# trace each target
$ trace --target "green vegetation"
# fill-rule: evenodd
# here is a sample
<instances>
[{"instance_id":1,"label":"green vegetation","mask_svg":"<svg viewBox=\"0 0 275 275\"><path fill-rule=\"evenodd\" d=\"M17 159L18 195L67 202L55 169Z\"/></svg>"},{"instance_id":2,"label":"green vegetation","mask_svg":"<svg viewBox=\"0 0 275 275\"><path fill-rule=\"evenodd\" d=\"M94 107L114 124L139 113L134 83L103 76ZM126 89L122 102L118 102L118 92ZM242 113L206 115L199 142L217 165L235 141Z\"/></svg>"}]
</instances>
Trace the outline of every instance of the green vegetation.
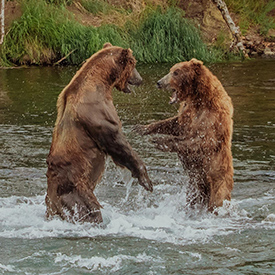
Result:
<instances>
[{"instance_id":1,"label":"green vegetation","mask_svg":"<svg viewBox=\"0 0 275 275\"><path fill-rule=\"evenodd\" d=\"M245 34L249 28L249 27L254 26L258 27L260 33L265 35L269 29L275 28L275 24L274 13L272 18L271 12L275 13L275 0L225 0L229 10L234 11L240 17L239 22L240 27L243 34Z\"/></svg>"},{"instance_id":2,"label":"green vegetation","mask_svg":"<svg viewBox=\"0 0 275 275\"><path fill-rule=\"evenodd\" d=\"M214 62L224 59L230 55L224 45L225 37L221 34L218 38L214 47L207 47L201 39L199 31L191 22L184 18L184 12L176 7L179 0L153 1L149 0L139 1L124 1L124 7L115 6L104 0L81 0L76 3L82 9L82 13L92 17L99 22L100 27L82 25L66 7L76 4L73 0L19 0L23 14L18 20L14 22L5 37L4 42L0 48L0 65L5 66L14 64L19 65L25 64L30 65L53 64L62 59L62 64L79 64L101 48L105 42L110 42L114 45L131 48L138 61L143 63L166 62L176 62L188 60L194 57L207 62ZM250 26L259 26L261 33L266 34L270 28L275 28L275 20L269 13L275 11L275 2L266 0L225 0L231 10L238 14L240 27L244 34Z\"/></svg>"},{"instance_id":3,"label":"green vegetation","mask_svg":"<svg viewBox=\"0 0 275 275\"><path fill-rule=\"evenodd\" d=\"M9 32L6 36L3 44L1 48L1 54L2 64L7 64L11 62L15 64L51 64L56 61L72 52L65 61L70 64L79 64L93 53L101 48L106 41L123 46L125 46L124 40L120 29L114 26L108 25L98 28L90 27L86 27L75 21L69 12L62 6L58 6L49 4L42 0L27 0L22 4L23 14L19 20L14 22Z\"/></svg>"},{"instance_id":4,"label":"green vegetation","mask_svg":"<svg viewBox=\"0 0 275 275\"><path fill-rule=\"evenodd\" d=\"M113 10L114 10L114 7L112 6L107 2L103 0L82 0L81 3L84 8L88 11L93 14L104 13L102 14L107 14Z\"/></svg>"},{"instance_id":5,"label":"green vegetation","mask_svg":"<svg viewBox=\"0 0 275 275\"><path fill-rule=\"evenodd\" d=\"M66 56L62 64L79 64L101 48L104 43L108 41L115 45L132 48L138 61L145 63L158 62L176 62L186 60L194 57L206 61L213 61L217 60L216 55L207 48L200 38L198 30L185 19L181 10L174 8L163 9L159 8L155 9L149 8L145 10L137 23L126 22L123 27L108 24L102 25L98 28L90 26L85 26L76 21L70 12L66 9L64 4L65 0L61 1L47 0L22 0L23 16L14 22L6 36L2 46L0 56L2 65L12 64L52 64L57 61ZM99 10L103 13L103 5Z\"/></svg>"},{"instance_id":6,"label":"green vegetation","mask_svg":"<svg viewBox=\"0 0 275 275\"><path fill-rule=\"evenodd\" d=\"M147 62L151 63L156 62L177 62L191 59L193 57L206 61L217 61L217 55L210 51L201 39L198 30L187 20L183 16L182 12L175 8L169 8L166 12L162 12L160 8L156 9L158 10L150 11L135 31L130 31L134 28L130 28L129 33L132 40L131 45L137 59L142 62Z\"/></svg>"}]
</instances>

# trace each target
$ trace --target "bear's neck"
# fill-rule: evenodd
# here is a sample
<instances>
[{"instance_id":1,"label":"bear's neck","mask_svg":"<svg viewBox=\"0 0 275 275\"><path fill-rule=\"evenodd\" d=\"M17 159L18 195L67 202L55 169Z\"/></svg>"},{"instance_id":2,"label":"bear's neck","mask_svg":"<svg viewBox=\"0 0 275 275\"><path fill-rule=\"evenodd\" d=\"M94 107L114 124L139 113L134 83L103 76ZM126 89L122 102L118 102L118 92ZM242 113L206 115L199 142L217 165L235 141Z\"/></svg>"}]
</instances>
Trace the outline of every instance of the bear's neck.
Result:
<instances>
[{"instance_id":1,"label":"bear's neck","mask_svg":"<svg viewBox=\"0 0 275 275\"><path fill-rule=\"evenodd\" d=\"M223 97L229 97L223 88L221 83L213 76L215 81L214 82L205 75L201 78L196 80L191 87L190 86L187 92L187 96L189 103L193 105L195 109L207 108L211 110L217 110L221 108L221 101L223 101L226 99ZM224 98L223 100L221 99Z\"/></svg>"}]
</instances>

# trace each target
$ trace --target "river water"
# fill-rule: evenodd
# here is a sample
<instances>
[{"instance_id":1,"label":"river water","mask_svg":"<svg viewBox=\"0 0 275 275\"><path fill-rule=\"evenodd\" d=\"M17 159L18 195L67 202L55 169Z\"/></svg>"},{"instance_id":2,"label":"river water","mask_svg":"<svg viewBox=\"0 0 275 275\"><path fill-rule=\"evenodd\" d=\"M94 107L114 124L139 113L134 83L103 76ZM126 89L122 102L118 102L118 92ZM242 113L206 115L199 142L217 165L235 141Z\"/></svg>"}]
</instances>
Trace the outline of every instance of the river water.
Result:
<instances>
[{"instance_id":1,"label":"river water","mask_svg":"<svg viewBox=\"0 0 275 275\"><path fill-rule=\"evenodd\" d=\"M193 212L184 208L185 202L185 187L188 180L176 155L157 151L150 142L150 137L140 137L131 131L134 125L139 123L144 124L156 120L163 119L176 114L178 106L172 106L168 104L170 94L155 87L156 81L168 72L170 65L138 66L139 70L144 79L144 84L130 95L114 91L114 101L123 124L123 129L133 147L143 159L147 166L149 174L155 185L154 192L150 195L134 182L132 186L129 174L116 168L111 160L107 163L103 181L96 187L96 194L103 207L102 211L104 222L101 227L94 227L89 224L70 224L57 218L50 221L45 220L46 166L45 160L50 146L52 131L56 116L55 104L58 95L76 72L77 68L48 67L0 70L0 246L0 273L7 274L269 274L275 274L275 61L258 60L241 63L211 64L211 70L217 75L232 98L234 106L234 131L232 148L233 152L235 173L234 178L235 184L232 195L232 201L219 210L219 215Z\"/></svg>"}]
</instances>

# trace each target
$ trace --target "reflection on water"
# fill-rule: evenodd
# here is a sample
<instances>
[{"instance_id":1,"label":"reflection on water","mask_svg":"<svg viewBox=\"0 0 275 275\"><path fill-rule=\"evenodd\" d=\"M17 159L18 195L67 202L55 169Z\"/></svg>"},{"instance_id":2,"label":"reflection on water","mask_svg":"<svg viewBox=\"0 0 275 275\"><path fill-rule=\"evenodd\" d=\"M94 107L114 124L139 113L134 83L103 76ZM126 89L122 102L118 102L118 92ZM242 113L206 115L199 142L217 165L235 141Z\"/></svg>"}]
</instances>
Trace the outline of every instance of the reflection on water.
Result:
<instances>
[{"instance_id":1,"label":"reflection on water","mask_svg":"<svg viewBox=\"0 0 275 275\"><path fill-rule=\"evenodd\" d=\"M56 99L59 93L72 77L77 69L75 68L68 68L64 69L57 67L54 68L47 67L43 68L35 68L9 69L0 71L0 123L5 124L17 124L24 125L29 124L42 125L44 126L48 124L52 126L55 120L55 111Z\"/></svg>"},{"instance_id":2,"label":"reflection on water","mask_svg":"<svg viewBox=\"0 0 275 275\"><path fill-rule=\"evenodd\" d=\"M275 247L274 243L275 231L275 92L275 62L262 60L243 63L217 64L211 65L211 69L219 78L232 98L234 106L234 120L233 151L235 174L235 185L232 195L233 201L221 209L218 217L208 213L190 213L184 208L185 198L185 184L188 180L176 155L163 153L155 149L150 142L150 137L140 137L131 131L133 125L166 118L176 114L178 106L168 104L170 92L156 89L155 82L169 71L170 65L154 65L137 67L144 79L144 84L136 89L135 93L130 95L114 91L114 100L126 134L131 144L144 160L148 168L149 174L156 186L153 194L149 194L136 184L129 189L120 180L126 176L109 161L103 180L96 190L99 200L104 207L103 212L104 223L101 227L79 224L73 225L57 219L50 221L44 219L45 206L44 201L46 190L46 168L45 159L49 150L52 131L56 116L55 108L57 96L74 74L77 68L33 68L0 70L0 183L1 196L0 201L0 273L11 274L167 274L273 274L275 269Z\"/></svg>"}]
</instances>

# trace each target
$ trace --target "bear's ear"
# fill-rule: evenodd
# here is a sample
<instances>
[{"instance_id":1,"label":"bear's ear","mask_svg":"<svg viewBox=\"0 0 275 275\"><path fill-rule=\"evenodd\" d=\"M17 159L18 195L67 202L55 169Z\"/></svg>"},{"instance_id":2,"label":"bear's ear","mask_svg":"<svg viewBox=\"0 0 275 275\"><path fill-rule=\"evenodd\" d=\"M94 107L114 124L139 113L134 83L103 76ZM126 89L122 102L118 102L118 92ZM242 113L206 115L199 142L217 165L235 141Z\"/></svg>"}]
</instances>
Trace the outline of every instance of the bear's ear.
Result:
<instances>
[{"instance_id":1,"label":"bear's ear","mask_svg":"<svg viewBox=\"0 0 275 275\"><path fill-rule=\"evenodd\" d=\"M103 45L103 49L108 48L114 46L110 43L108 42Z\"/></svg>"},{"instance_id":2,"label":"bear's ear","mask_svg":"<svg viewBox=\"0 0 275 275\"><path fill-rule=\"evenodd\" d=\"M197 58L193 58L190 60L193 64L198 65L203 65L203 62L199 60L195 59Z\"/></svg>"},{"instance_id":3,"label":"bear's ear","mask_svg":"<svg viewBox=\"0 0 275 275\"><path fill-rule=\"evenodd\" d=\"M189 61L192 62L192 64L197 75L200 75L201 74L201 70L202 68L203 62L194 58Z\"/></svg>"}]
</instances>

